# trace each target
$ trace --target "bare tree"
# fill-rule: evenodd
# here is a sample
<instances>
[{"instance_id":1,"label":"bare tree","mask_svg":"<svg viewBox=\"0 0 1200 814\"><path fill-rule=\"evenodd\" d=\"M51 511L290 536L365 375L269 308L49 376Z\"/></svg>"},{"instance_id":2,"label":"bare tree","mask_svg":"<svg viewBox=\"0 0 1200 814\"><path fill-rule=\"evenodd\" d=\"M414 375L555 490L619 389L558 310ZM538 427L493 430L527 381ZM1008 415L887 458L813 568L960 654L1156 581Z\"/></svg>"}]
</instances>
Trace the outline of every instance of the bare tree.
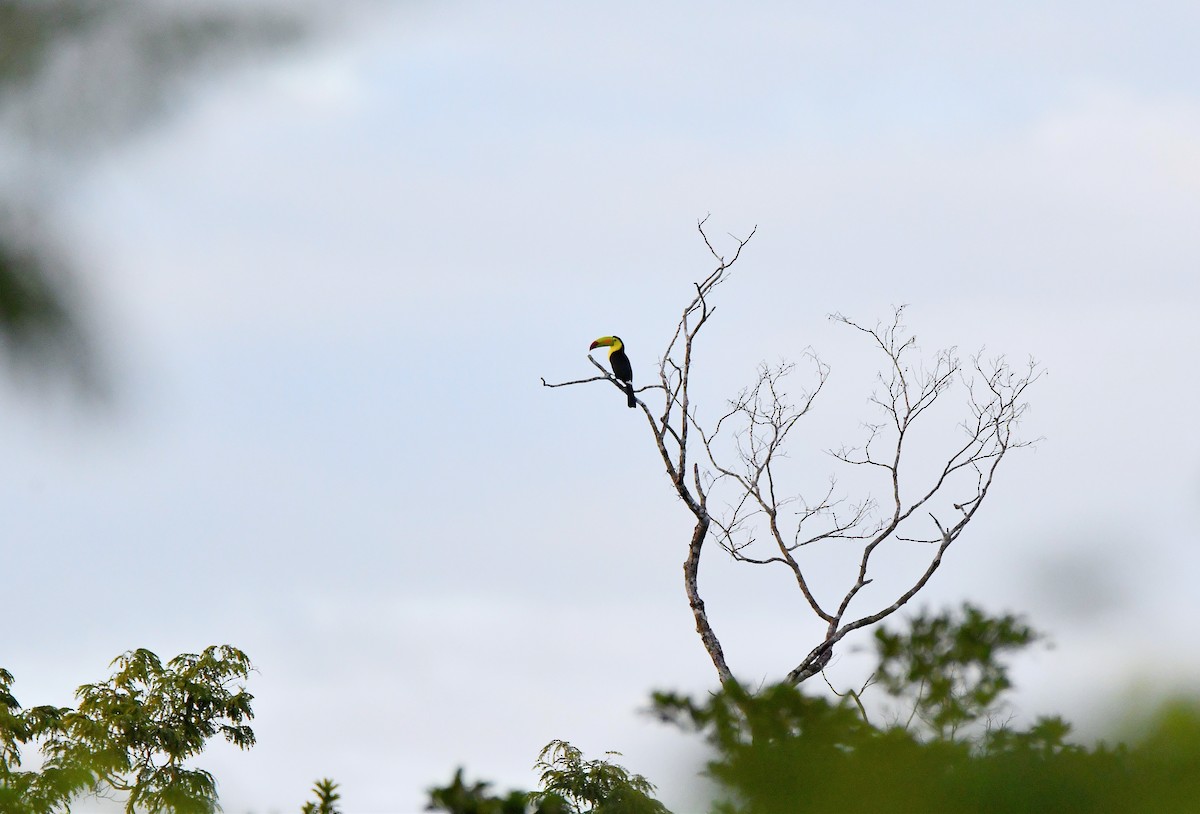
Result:
<instances>
[{"instance_id":1,"label":"bare tree","mask_svg":"<svg viewBox=\"0 0 1200 814\"><path fill-rule=\"evenodd\" d=\"M906 334L902 323L903 307L895 309L891 322L866 327L838 313L830 318L863 334L884 357L886 366L879 375L880 389L869 399L884 420L865 425L867 437L860 447L845 446L827 451L841 466L868 469L881 481L886 497L877 500L868 494L856 502L838 496L835 478L815 502L784 491L779 470L790 432L810 410L827 381L830 369L813 354L806 354L814 369L811 385L793 403L783 388L795 365L760 366L755 383L741 392L708 430L702 425L690 393L696 339L716 309L711 300L714 289L725 281L754 232L739 240L729 257L714 249L701 219L697 229L718 266L695 287L658 365L658 382L636 389L662 393L661 409L638 399L674 490L696 520L683 568L685 590L698 632L722 683L734 678L699 591L698 573L705 542L711 538L739 563L787 569L811 612L823 624L824 636L786 673L786 680L797 685L821 671L833 655L834 646L852 631L877 623L906 605L930 580L946 552L974 517L988 494L1001 461L1011 450L1029 445L1013 434L1027 407L1024 391L1042 375L1036 361L1014 371L1003 358L972 358L965 367L952 349L938 352L928 367L917 360L915 338ZM960 436L925 480L900 465L910 451L913 426L958 384L966 393L967 418L959 424ZM861 590L872 583L872 556L888 542L925 543L933 552L913 582L868 610L850 612ZM805 563L808 546L855 544L858 564L851 582L832 595L817 595ZM589 355L600 375L543 386L560 387L606 380L621 389L625 386Z\"/></svg>"}]
</instances>

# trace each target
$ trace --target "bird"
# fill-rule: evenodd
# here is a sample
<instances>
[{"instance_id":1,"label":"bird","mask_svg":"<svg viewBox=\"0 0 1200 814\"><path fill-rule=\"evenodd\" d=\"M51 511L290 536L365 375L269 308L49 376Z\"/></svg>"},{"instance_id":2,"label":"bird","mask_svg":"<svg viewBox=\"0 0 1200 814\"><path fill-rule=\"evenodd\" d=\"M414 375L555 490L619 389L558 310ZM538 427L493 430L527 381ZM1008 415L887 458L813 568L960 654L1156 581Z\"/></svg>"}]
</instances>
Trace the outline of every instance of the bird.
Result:
<instances>
[{"instance_id":1,"label":"bird","mask_svg":"<svg viewBox=\"0 0 1200 814\"><path fill-rule=\"evenodd\" d=\"M633 374L631 364L625 352L622 340L615 335L601 337L590 344L589 351L599 347L610 347L609 360L614 376L623 382L627 398L627 407L636 408L636 400L632 386Z\"/></svg>"}]
</instances>

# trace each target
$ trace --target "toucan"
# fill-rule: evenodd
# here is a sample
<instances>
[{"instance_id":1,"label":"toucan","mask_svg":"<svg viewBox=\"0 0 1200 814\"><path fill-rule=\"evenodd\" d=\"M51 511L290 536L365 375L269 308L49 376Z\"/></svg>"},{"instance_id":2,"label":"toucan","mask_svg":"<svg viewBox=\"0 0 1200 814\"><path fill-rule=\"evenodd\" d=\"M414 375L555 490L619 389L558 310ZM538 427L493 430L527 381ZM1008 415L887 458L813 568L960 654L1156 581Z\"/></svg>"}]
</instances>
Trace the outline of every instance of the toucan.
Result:
<instances>
[{"instance_id":1,"label":"toucan","mask_svg":"<svg viewBox=\"0 0 1200 814\"><path fill-rule=\"evenodd\" d=\"M616 336L605 336L594 341L590 346L589 351L602 346L610 347L609 359L613 375L624 383L624 387L627 397L627 404L629 408L636 408L636 400L632 386L633 374L631 364L625 352L622 340Z\"/></svg>"}]
</instances>

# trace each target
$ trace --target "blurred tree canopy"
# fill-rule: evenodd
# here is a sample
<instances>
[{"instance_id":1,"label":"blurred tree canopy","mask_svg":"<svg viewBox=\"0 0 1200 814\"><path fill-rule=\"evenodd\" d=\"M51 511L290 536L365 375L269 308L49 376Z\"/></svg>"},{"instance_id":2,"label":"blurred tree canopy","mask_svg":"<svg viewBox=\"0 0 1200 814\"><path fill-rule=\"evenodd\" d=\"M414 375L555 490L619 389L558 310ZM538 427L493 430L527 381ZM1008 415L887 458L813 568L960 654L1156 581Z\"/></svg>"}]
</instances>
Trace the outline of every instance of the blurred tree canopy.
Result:
<instances>
[{"instance_id":1,"label":"blurred tree canopy","mask_svg":"<svg viewBox=\"0 0 1200 814\"><path fill-rule=\"evenodd\" d=\"M94 356L82 326L87 322L71 282L88 262L61 250L65 242L53 226L53 207L58 193L92 157L127 140L175 108L189 82L208 81L221 70L300 39L309 31L314 3L160 3L149 0L0 0L0 345L5 356L26 370L64 373L84 385L96 385Z\"/></svg>"},{"instance_id":2,"label":"blurred tree canopy","mask_svg":"<svg viewBox=\"0 0 1200 814\"><path fill-rule=\"evenodd\" d=\"M718 754L706 770L726 791L713 810L725 814L767 814L802 811L885 812L1060 812L1195 812L1200 798L1200 706L1178 703L1167 706L1152 722L1147 735L1135 744L1087 748L1067 741L1070 726L1057 717L1040 718L1025 730L1000 726L984 731L974 741L945 739L936 734L927 740L898 724L883 728L870 725L849 705L803 695L792 686L777 685L755 694L735 685L725 688L701 704L667 694L656 697L656 708L667 721L702 732Z\"/></svg>"}]
</instances>

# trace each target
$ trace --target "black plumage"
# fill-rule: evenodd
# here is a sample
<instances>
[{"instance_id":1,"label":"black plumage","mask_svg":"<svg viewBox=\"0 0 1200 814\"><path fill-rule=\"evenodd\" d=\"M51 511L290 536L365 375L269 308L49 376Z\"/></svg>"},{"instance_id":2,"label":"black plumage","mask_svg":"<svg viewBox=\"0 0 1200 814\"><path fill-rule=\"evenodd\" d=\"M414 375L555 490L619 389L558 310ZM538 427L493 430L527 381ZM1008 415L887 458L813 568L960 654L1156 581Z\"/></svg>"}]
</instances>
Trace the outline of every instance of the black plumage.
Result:
<instances>
[{"instance_id":1,"label":"black plumage","mask_svg":"<svg viewBox=\"0 0 1200 814\"><path fill-rule=\"evenodd\" d=\"M627 404L629 408L636 408L636 400L632 386L633 375L631 363L624 349L623 343L618 337L614 337L615 342L609 356L609 360L614 376L625 383L625 390L627 397Z\"/></svg>"},{"instance_id":2,"label":"black plumage","mask_svg":"<svg viewBox=\"0 0 1200 814\"><path fill-rule=\"evenodd\" d=\"M598 347L610 347L609 359L614 378L622 382L627 398L627 406L635 409L637 402L632 385L633 375L631 363L624 349L624 344L618 336L605 336L594 341L589 348L593 350Z\"/></svg>"}]
</instances>

